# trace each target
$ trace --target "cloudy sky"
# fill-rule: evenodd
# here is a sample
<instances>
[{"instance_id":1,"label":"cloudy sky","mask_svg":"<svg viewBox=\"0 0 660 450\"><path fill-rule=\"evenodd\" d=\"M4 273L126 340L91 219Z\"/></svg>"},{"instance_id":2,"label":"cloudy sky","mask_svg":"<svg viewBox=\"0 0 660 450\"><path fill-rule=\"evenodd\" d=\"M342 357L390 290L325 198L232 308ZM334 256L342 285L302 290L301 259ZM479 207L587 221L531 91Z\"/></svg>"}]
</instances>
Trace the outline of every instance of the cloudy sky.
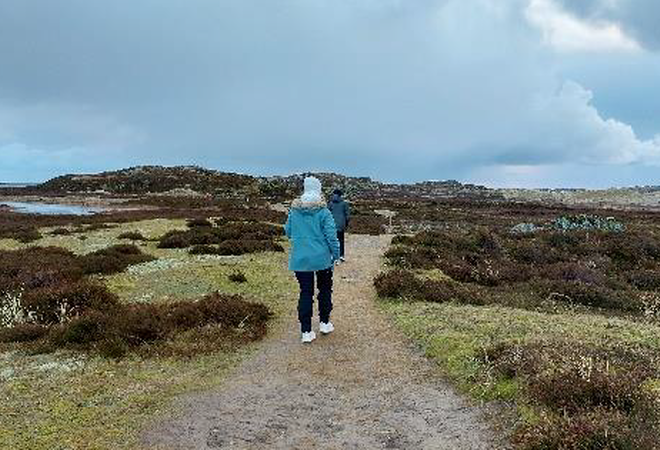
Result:
<instances>
[{"instance_id":1,"label":"cloudy sky","mask_svg":"<svg viewBox=\"0 0 660 450\"><path fill-rule=\"evenodd\" d=\"M93 172L141 164L197 164L222 170L265 175L315 170L333 171L391 181L455 179L497 186L543 186L598 187L660 183L660 0L29 0L1 0L0 17L0 181L39 181L61 173Z\"/></svg>"}]
</instances>

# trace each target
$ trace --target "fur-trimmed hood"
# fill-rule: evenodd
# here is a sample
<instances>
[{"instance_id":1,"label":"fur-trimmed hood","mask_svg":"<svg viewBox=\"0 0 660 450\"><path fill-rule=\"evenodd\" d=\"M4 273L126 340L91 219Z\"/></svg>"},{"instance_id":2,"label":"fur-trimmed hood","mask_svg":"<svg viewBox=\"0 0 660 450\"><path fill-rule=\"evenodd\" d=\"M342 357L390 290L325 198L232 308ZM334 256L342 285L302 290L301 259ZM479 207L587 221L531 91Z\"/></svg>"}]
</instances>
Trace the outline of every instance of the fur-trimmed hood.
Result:
<instances>
[{"instance_id":1,"label":"fur-trimmed hood","mask_svg":"<svg viewBox=\"0 0 660 450\"><path fill-rule=\"evenodd\" d=\"M306 202L299 198L294 200L291 205L291 209L314 210L327 207L327 204L325 200L322 196L321 199L317 201L310 202Z\"/></svg>"}]
</instances>

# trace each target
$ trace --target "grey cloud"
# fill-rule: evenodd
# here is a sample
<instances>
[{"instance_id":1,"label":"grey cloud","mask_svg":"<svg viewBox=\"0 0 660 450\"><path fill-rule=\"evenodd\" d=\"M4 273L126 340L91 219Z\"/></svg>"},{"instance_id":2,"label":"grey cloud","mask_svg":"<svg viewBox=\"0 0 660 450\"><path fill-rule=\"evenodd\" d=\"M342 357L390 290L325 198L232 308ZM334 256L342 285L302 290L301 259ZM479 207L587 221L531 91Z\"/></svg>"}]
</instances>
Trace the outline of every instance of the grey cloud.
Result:
<instances>
[{"instance_id":1,"label":"grey cloud","mask_svg":"<svg viewBox=\"0 0 660 450\"><path fill-rule=\"evenodd\" d=\"M660 50L660 3L656 0L620 0L616 1L608 0L555 0L569 11L583 18L594 21L611 21L619 24L625 32L649 49Z\"/></svg>"}]
</instances>

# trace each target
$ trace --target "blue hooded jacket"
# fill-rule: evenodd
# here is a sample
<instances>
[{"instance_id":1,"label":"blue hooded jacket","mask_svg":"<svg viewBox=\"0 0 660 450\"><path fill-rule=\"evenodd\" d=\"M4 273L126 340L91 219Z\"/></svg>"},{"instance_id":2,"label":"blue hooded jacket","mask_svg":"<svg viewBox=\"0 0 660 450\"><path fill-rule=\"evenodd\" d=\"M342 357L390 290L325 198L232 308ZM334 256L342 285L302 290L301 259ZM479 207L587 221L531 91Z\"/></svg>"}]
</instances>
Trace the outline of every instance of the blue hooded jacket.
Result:
<instances>
[{"instance_id":1,"label":"blue hooded jacket","mask_svg":"<svg viewBox=\"0 0 660 450\"><path fill-rule=\"evenodd\" d=\"M285 233L292 243L292 247L289 257L289 270L296 271L316 271L331 268L335 260L339 259L339 243L334 220L324 201L314 202L307 202L297 199L292 203L285 226Z\"/></svg>"}]
</instances>

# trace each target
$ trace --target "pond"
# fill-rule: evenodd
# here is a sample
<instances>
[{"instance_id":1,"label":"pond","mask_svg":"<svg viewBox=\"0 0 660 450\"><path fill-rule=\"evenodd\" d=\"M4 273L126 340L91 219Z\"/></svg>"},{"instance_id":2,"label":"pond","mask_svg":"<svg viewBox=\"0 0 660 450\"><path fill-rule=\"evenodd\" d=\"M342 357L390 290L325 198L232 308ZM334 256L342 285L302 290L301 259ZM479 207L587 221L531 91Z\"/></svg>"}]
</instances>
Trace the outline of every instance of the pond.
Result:
<instances>
[{"instance_id":1,"label":"pond","mask_svg":"<svg viewBox=\"0 0 660 450\"><path fill-rule=\"evenodd\" d=\"M34 202L22 202L0 201L0 205L6 205L16 212L25 213L49 215L89 215L104 211L104 209L99 207L91 207L78 205L60 204L54 204Z\"/></svg>"}]
</instances>

